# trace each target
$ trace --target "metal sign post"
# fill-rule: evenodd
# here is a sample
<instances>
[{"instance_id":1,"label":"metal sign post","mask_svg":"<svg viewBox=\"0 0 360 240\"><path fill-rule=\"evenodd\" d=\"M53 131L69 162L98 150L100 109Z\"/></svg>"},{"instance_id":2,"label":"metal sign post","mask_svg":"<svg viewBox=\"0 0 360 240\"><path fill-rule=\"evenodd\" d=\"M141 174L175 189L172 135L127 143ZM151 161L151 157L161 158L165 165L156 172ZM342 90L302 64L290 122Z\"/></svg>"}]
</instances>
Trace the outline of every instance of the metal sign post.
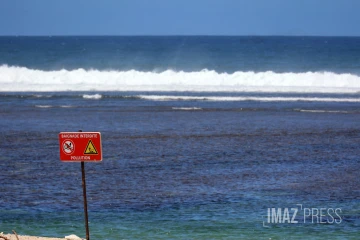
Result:
<instances>
[{"instance_id":1,"label":"metal sign post","mask_svg":"<svg viewBox=\"0 0 360 240\"><path fill-rule=\"evenodd\" d=\"M81 161L82 180L83 195L84 205L85 226L86 232L86 240L90 240L89 228L88 221L88 216L87 203L86 186L85 168L85 162ZM79 132L82 132L82 130L79 130Z\"/></svg>"},{"instance_id":2,"label":"metal sign post","mask_svg":"<svg viewBox=\"0 0 360 240\"><path fill-rule=\"evenodd\" d=\"M85 168L85 163L83 162L81 162L82 180L83 193L84 205L85 222L86 232L86 239L89 240L90 238L89 234L88 217L87 203L86 188Z\"/></svg>"}]
</instances>

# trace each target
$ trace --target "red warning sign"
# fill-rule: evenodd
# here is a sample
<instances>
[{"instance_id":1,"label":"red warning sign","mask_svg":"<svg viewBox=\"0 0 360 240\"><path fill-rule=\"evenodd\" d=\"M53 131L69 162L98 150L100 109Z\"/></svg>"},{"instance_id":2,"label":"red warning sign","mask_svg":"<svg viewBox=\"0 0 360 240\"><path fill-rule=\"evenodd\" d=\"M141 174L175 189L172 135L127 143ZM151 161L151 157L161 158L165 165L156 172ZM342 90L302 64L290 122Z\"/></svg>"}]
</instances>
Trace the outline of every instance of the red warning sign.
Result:
<instances>
[{"instance_id":1,"label":"red warning sign","mask_svg":"<svg viewBox=\"0 0 360 240\"><path fill-rule=\"evenodd\" d=\"M102 161L101 135L100 132L60 132L59 135L60 157L60 161L75 162L87 162L85 161L91 162Z\"/></svg>"}]
</instances>

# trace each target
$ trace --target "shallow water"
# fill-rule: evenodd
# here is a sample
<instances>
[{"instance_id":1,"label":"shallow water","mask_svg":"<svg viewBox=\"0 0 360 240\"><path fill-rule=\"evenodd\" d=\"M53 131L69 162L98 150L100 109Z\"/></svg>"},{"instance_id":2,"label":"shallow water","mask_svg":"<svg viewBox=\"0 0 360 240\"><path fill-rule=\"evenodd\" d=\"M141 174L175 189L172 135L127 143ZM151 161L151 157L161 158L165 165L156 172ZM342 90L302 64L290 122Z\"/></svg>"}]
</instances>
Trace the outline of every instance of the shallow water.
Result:
<instances>
[{"instance_id":1,"label":"shallow water","mask_svg":"<svg viewBox=\"0 0 360 240\"><path fill-rule=\"evenodd\" d=\"M0 93L0 130L0 161L2 172L0 176L0 231L9 232L14 229L20 234L62 237L70 234L85 235L84 226L80 163L62 163L59 159L58 132L63 131L100 131L102 135L104 159L101 163L86 163L89 217L91 237L97 239L307 239L357 239L359 235L360 218L359 145L360 136L359 123L359 106L357 102L271 101L249 101L171 100L153 100L138 98L123 98L118 96L144 95L148 93L118 92L51 93ZM309 217L304 224L304 212L298 211L297 224L285 223L267 223L267 208L293 208L301 204L303 208L340 208L341 223L326 224L312 223ZM317 98L359 98L356 94L331 95L317 94ZM195 95L199 93L156 93L164 96L176 94L182 96ZM298 94L276 94L277 97L299 97ZM98 93L102 98L83 98L83 94L94 96ZM207 95L225 97L229 94L209 93ZM263 97L264 93L251 93L257 97Z\"/></svg>"},{"instance_id":2,"label":"shallow water","mask_svg":"<svg viewBox=\"0 0 360 240\"><path fill-rule=\"evenodd\" d=\"M100 131L102 135L104 160L100 163L86 163L86 171L91 239L359 239L360 215L360 186L358 170L360 166L360 105L360 37L219 37L213 36L109 37L0 37L0 232L10 232L14 228L19 234L62 237L71 234L85 237L80 163L64 163L59 160L58 133L66 131Z\"/></svg>"}]
</instances>

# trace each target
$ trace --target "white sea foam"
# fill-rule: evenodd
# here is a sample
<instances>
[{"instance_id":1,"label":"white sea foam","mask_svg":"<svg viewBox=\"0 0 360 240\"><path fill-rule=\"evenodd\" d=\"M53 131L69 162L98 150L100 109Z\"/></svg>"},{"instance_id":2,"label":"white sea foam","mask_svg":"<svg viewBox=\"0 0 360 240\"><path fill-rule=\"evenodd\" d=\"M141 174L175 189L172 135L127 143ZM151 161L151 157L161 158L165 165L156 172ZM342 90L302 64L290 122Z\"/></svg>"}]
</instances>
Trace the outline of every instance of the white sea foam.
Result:
<instances>
[{"instance_id":1,"label":"white sea foam","mask_svg":"<svg viewBox=\"0 0 360 240\"><path fill-rule=\"evenodd\" d=\"M50 105L35 105L36 108L51 108L54 106Z\"/></svg>"},{"instance_id":2,"label":"white sea foam","mask_svg":"<svg viewBox=\"0 0 360 240\"><path fill-rule=\"evenodd\" d=\"M180 100L187 101L250 101L273 102L292 102L296 101L317 102L360 102L360 98L337 98L315 97L268 97L246 96L238 96L234 97L228 96L178 96L156 95L139 95L138 97L142 99L157 101L176 101Z\"/></svg>"},{"instance_id":3,"label":"white sea foam","mask_svg":"<svg viewBox=\"0 0 360 240\"><path fill-rule=\"evenodd\" d=\"M54 106L52 105L35 105L36 108L60 108L58 107L63 108L71 108L75 106L67 105Z\"/></svg>"},{"instance_id":4,"label":"white sea foam","mask_svg":"<svg viewBox=\"0 0 360 240\"><path fill-rule=\"evenodd\" d=\"M38 98L50 98L53 96L51 95L46 95L37 94L33 95L33 97Z\"/></svg>"},{"instance_id":5,"label":"white sea foam","mask_svg":"<svg viewBox=\"0 0 360 240\"><path fill-rule=\"evenodd\" d=\"M309 110L301 109L298 111L303 112L318 113L351 113L351 111L347 111L333 110Z\"/></svg>"},{"instance_id":6,"label":"white sea foam","mask_svg":"<svg viewBox=\"0 0 360 240\"><path fill-rule=\"evenodd\" d=\"M89 95L85 94L84 96L83 94L83 98L88 99L101 99L102 97L103 96L99 94Z\"/></svg>"},{"instance_id":7,"label":"white sea foam","mask_svg":"<svg viewBox=\"0 0 360 240\"><path fill-rule=\"evenodd\" d=\"M360 92L360 76L352 74L338 74L330 72L279 73L269 72L249 72L219 73L215 71L206 70L195 72L188 72L167 70L163 72L142 72L134 70L124 71L110 71L88 70L81 69L73 70L46 71L29 69L24 67L18 67L2 65L0 68L0 91L4 92L11 91L81 91L214 91L219 92L223 91L240 92L258 91L263 92L317 92L340 93L353 93Z\"/></svg>"},{"instance_id":8,"label":"white sea foam","mask_svg":"<svg viewBox=\"0 0 360 240\"><path fill-rule=\"evenodd\" d=\"M196 107L172 107L173 110L182 110L187 111L198 110L202 110L202 108Z\"/></svg>"}]
</instances>

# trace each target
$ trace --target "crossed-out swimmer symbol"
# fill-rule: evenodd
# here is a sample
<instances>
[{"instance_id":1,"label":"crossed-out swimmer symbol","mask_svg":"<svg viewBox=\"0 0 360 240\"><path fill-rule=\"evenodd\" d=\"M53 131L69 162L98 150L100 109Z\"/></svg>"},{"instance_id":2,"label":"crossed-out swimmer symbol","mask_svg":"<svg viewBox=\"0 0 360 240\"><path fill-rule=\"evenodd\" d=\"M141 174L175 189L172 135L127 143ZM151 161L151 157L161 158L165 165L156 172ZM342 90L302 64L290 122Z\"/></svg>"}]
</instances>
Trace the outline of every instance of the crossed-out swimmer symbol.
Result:
<instances>
[{"instance_id":1,"label":"crossed-out swimmer symbol","mask_svg":"<svg viewBox=\"0 0 360 240\"><path fill-rule=\"evenodd\" d=\"M74 152L75 148L75 147L74 143L70 140L65 140L63 143L63 148L62 148L64 153L67 154L72 154Z\"/></svg>"}]
</instances>

